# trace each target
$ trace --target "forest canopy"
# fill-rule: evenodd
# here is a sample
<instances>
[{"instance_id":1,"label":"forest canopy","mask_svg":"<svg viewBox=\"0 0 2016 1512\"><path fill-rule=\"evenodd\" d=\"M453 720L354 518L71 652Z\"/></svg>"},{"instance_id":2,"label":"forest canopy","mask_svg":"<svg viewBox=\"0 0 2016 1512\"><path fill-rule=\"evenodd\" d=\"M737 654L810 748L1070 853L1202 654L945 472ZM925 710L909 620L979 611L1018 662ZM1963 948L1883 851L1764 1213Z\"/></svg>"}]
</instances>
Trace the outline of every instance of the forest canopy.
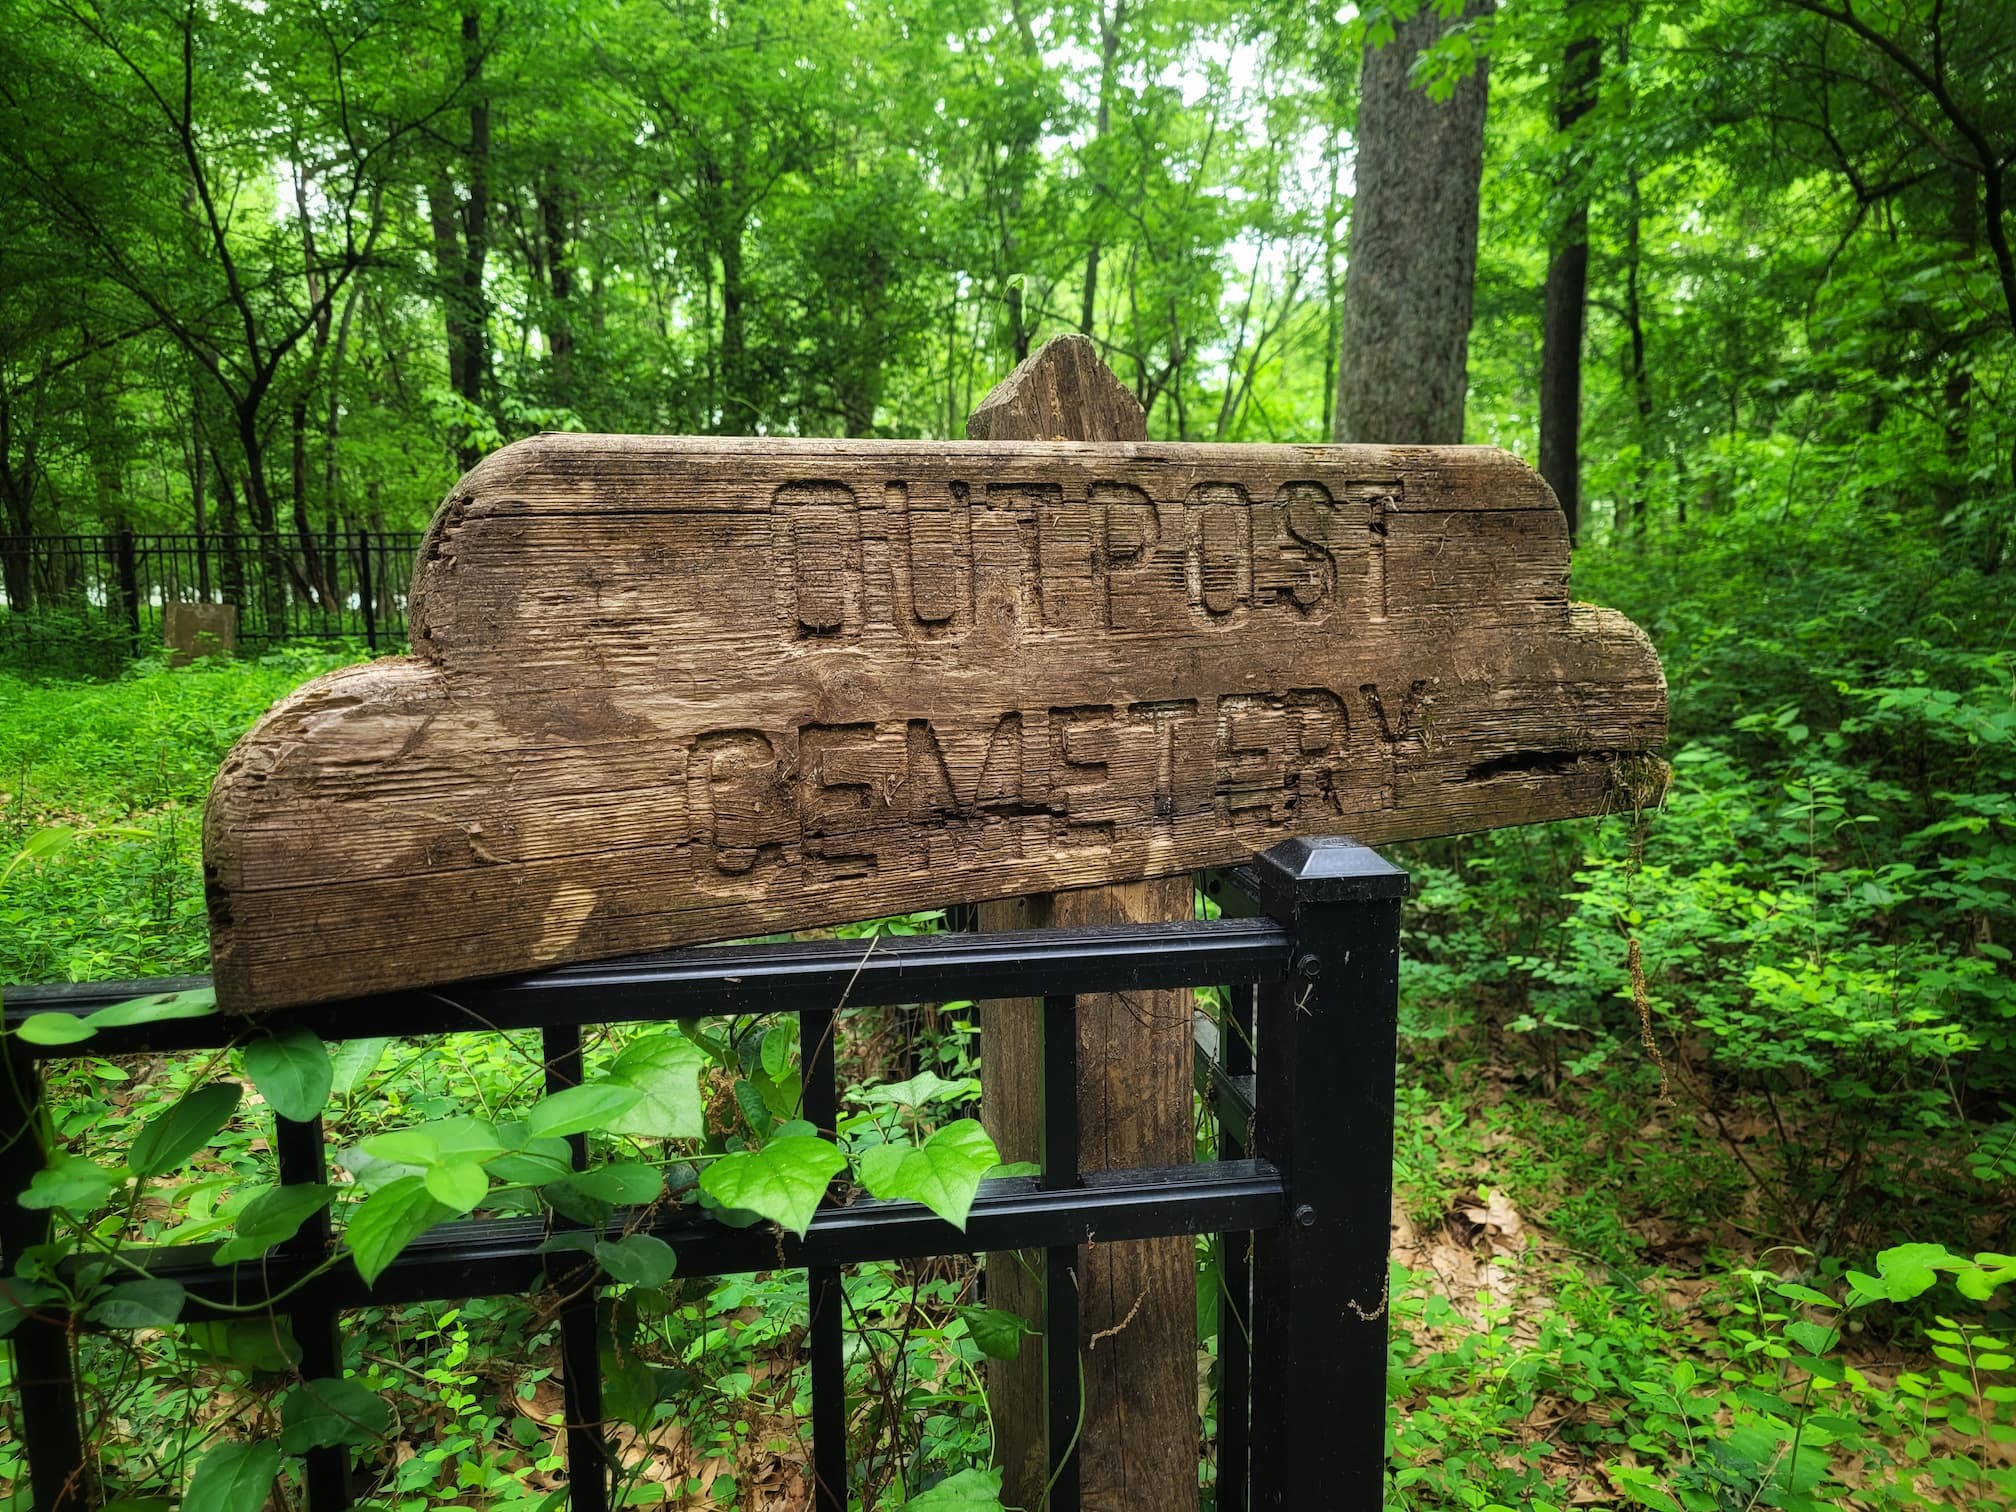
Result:
<instances>
[{"instance_id":1,"label":"forest canopy","mask_svg":"<svg viewBox=\"0 0 2016 1512\"><path fill-rule=\"evenodd\" d=\"M1315 440L1334 433L1362 59L1418 5L1318 14L1300 6L1125 0L1053 7L834 0L173 3L10 0L0 55L0 491L8 531L413 526L482 452L533 430L957 436L974 402L1034 341L1070 329L1092 334L1166 439ZM1437 42L1405 67L1408 87L1437 99L1488 76L1489 108L1463 437L1533 453L1542 424L1542 314L1572 331L1548 275L1565 246L1587 247L1580 404L1553 379L1554 426L1583 437L1589 515L1658 530L1702 514L1822 499L1846 481L1911 506L1988 566L2002 560L2016 454L2008 391L2016 316L2007 174L2016 151L2016 41L2004 5L1798 0L1537 0L1427 11Z\"/></svg>"}]
</instances>

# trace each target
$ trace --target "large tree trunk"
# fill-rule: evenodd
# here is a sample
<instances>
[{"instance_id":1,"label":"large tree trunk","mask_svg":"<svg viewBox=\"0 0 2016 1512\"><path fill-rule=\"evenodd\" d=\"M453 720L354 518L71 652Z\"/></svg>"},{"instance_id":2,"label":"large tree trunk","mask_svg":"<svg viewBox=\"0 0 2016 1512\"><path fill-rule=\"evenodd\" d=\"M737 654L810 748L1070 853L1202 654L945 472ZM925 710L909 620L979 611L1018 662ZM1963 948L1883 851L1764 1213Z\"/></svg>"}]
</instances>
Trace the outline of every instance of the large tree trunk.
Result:
<instances>
[{"instance_id":1,"label":"large tree trunk","mask_svg":"<svg viewBox=\"0 0 2016 1512\"><path fill-rule=\"evenodd\" d=\"M1436 102L1410 81L1415 58L1450 26L1489 15L1495 0L1467 0L1460 23L1446 23L1426 4L1383 48L1368 50L1364 63L1357 137L1356 192L1346 275L1335 440L1365 442L1448 444L1461 442L1477 241L1487 83L1485 65L1460 84L1447 102Z\"/></svg>"},{"instance_id":2,"label":"large tree trunk","mask_svg":"<svg viewBox=\"0 0 2016 1512\"><path fill-rule=\"evenodd\" d=\"M1559 180L1569 206L1550 261L1544 284L1539 423L1539 470L1559 498L1572 542L1580 525L1579 448L1582 355L1589 257L1587 176L1573 158L1571 143L1563 142L1572 155ZM1596 37L1576 36L1567 44L1556 106L1556 130L1566 139L1593 105L1601 55ZM1568 14L1571 27L1587 6L1579 0L1569 0Z\"/></svg>"}]
</instances>

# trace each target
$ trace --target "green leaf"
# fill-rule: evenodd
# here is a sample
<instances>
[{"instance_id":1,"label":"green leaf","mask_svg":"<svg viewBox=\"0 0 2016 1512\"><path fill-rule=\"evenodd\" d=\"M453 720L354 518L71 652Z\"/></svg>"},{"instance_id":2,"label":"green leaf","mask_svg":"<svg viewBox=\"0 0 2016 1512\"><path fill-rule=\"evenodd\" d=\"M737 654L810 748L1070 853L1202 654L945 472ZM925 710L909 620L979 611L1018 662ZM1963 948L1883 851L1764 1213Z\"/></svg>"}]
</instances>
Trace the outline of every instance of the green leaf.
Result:
<instances>
[{"instance_id":1,"label":"green leaf","mask_svg":"<svg viewBox=\"0 0 2016 1512\"><path fill-rule=\"evenodd\" d=\"M956 1310L959 1317L966 1322L969 1334L986 1357L1002 1360L1018 1359L1021 1339L1036 1332L1024 1319L1012 1312L975 1304L960 1306Z\"/></svg>"},{"instance_id":2,"label":"green leaf","mask_svg":"<svg viewBox=\"0 0 2016 1512\"><path fill-rule=\"evenodd\" d=\"M1910 1243L1879 1252L1876 1261L1886 1297L1894 1303L1909 1300L1928 1290L1937 1280L1936 1267L1955 1267L1962 1263L1942 1246L1923 1243Z\"/></svg>"},{"instance_id":3,"label":"green leaf","mask_svg":"<svg viewBox=\"0 0 2016 1512\"><path fill-rule=\"evenodd\" d=\"M1802 1349L1815 1356L1824 1355L1833 1345L1836 1331L1830 1326L1802 1320L1794 1320L1785 1325L1784 1333L1789 1340Z\"/></svg>"},{"instance_id":4,"label":"green leaf","mask_svg":"<svg viewBox=\"0 0 2016 1512\"><path fill-rule=\"evenodd\" d=\"M61 1297L62 1293L55 1287L25 1281L18 1278L0 1280L0 1340L10 1336L23 1319Z\"/></svg>"},{"instance_id":5,"label":"green leaf","mask_svg":"<svg viewBox=\"0 0 2016 1512\"><path fill-rule=\"evenodd\" d=\"M765 1034L760 1047L760 1062L763 1072L773 1079L781 1077L790 1060L790 1053L798 1037L796 1025L780 1024L773 1027Z\"/></svg>"},{"instance_id":6,"label":"green leaf","mask_svg":"<svg viewBox=\"0 0 2016 1512\"><path fill-rule=\"evenodd\" d=\"M148 1277L115 1287L87 1313L87 1319L114 1328L165 1328L178 1321L187 1295L182 1284L172 1280Z\"/></svg>"},{"instance_id":7,"label":"green leaf","mask_svg":"<svg viewBox=\"0 0 2016 1512\"><path fill-rule=\"evenodd\" d=\"M902 1504L913 1512L1003 1512L1000 1492L1002 1473L998 1468L985 1470L969 1468L961 1471Z\"/></svg>"},{"instance_id":8,"label":"green leaf","mask_svg":"<svg viewBox=\"0 0 2016 1512\"><path fill-rule=\"evenodd\" d=\"M699 1187L723 1207L747 1210L776 1223L802 1237L831 1179L845 1167L845 1159L834 1145L815 1136L801 1135L778 1138L758 1150L732 1153L713 1161L700 1176Z\"/></svg>"},{"instance_id":9,"label":"green leaf","mask_svg":"<svg viewBox=\"0 0 2016 1512\"><path fill-rule=\"evenodd\" d=\"M512 1141L492 1123L473 1116L463 1115L402 1129L386 1131L363 1140L359 1147L372 1158L401 1164L430 1165L461 1157L485 1162L514 1148Z\"/></svg>"},{"instance_id":10,"label":"green leaf","mask_svg":"<svg viewBox=\"0 0 2016 1512\"><path fill-rule=\"evenodd\" d=\"M938 1102L967 1100L979 1092L979 1083L976 1078L966 1077L948 1080L927 1069L905 1081L855 1089L849 1092L850 1099L871 1106L893 1105L919 1107Z\"/></svg>"},{"instance_id":11,"label":"green leaf","mask_svg":"<svg viewBox=\"0 0 2016 1512\"><path fill-rule=\"evenodd\" d=\"M868 1148L858 1157L862 1183L878 1198L916 1200L963 1231L979 1182L1000 1162L996 1147L977 1120L963 1118L936 1131L920 1146L892 1144Z\"/></svg>"},{"instance_id":12,"label":"green leaf","mask_svg":"<svg viewBox=\"0 0 2016 1512\"><path fill-rule=\"evenodd\" d=\"M139 997L96 1010L85 1020L95 1029L122 1027L212 1016L217 1012L214 989L206 987Z\"/></svg>"},{"instance_id":13,"label":"green leaf","mask_svg":"<svg viewBox=\"0 0 2016 1512\"><path fill-rule=\"evenodd\" d=\"M295 1028L254 1039L243 1051L246 1071L265 1100L282 1116L299 1122L318 1117L326 1105L333 1081L333 1070L324 1041L307 1029Z\"/></svg>"},{"instance_id":14,"label":"green leaf","mask_svg":"<svg viewBox=\"0 0 2016 1512\"><path fill-rule=\"evenodd\" d=\"M409 1243L454 1214L429 1193L422 1176L411 1175L400 1178L377 1190L355 1208L345 1228L345 1238L355 1258L357 1269L368 1285L373 1283Z\"/></svg>"},{"instance_id":15,"label":"green leaf","mask_svg":"<svg viewBox=\"0 0 2016 1512\"><path fill-rule=\"evenodd\" d=\"M227 1264L255 1257L295 1235L308 1218L334 1201L335 1188L324 1184L298 1184L266 1188L240 1208L236 1217L236 1236L220 1245L213 1255L213 1264Z\"/></svg>"},{"instance_id":16,"label":"green leaf","mask_svg":"<svg viewBox=\"0 0 2016 1512\"><path fill-rule=\"evenodd\" d=\"M51 1011L34 1014L20 1024L16 1031L18 1037L27 1043L48 1046L60 1046L82 1042L95 1036L95 1028L82 1018L69 1013Z\"/></svg>"},{"instance_id":17,"label":"green leaf","mask_svg":"<svg viewBox=\"0 0 2016 1512\"><path fill-rule=\"evenodd\" d=\"M343 1042L330 1052L333 1095L346 1098L375 1070L392 1041L384 1036Z\"/></svg>"},{"instance_id":18,"label":"green leaf","mask_svg":"<svg viewBox=\"0 0 2016 1512\"><path fill-rule=\"evenodd\" d=\"M242 1091L236 1083L211 1083L188 1093L178 1102L149 1120L134 1140L129 1157L130 1167L141 1177L159 1176L179 1167L223 1129L237 1108Z\"/></svg>"},{"instance_id":19,"label":"green leaf","mask_svg":"<svg viewBox=\"0 0 2016 1512\"><path fill-rule=\"evenodd\" d=\"M662 1286L674 1273L676 1259L672 1247L654 1236L633 1233L614 1243L600 1242L593 1247L596 1259L611 1279L621 1284L651 1287Z\"/></svg>"},{"instance_id":20,"label":"green leaf","mask_svg":"<svg viewBox=\"0 0 2016 1512\"><path fill-rule=\"evenodd\" d=\"M313 1448L347 1445L367 1445L382 1437L390 1429L391 1415L385 1401L358 1382L347 1378L324 1378L306 1381L287 1394L281 1405L282 1432L281 1445L289 1454L302 1454Z\"/></svg>"},{"instance_id":21,"label":"green leaf","mask_svg":"<svg viewBox=\"0 0 2016 1512\"><path fill-rule=\"evenodd\" d=\"M612 1205L646 1205L656 1200L663 1190L663 1176L657 1168L641 1162L625 1162L598 1167L561 1178L564 1183L596 1201Z\"/></svg>"},{"instance_id":22,"label":"green leaf","mask_svg":"<svg viewBox=\"0 0 2016 1512\"><path fill-rule=\"evenodd\" d=\"M704 1106L698 1079L708 1060L704 1050L683 1035L665 1031L633 1041L616 1058L606 1076L610 1083L632 1087L640 1093L638 1102L603 1125L612 1133L643 1137L695 1139L705 1137Z\"/></svg>"},{"instance_id":23,"label":"green leaf","mask_svg":"<svg viewBox=\"0 0 2016 1512\"><path fill-rule=\"evenodd\" d=\"M528 1138L557 1137L606 1127L642 1101L643 1093L637 1087L606 1081L597 1081L547 1095L534 1105L526 1120Z\"/></svg>"},{"instance_id":24,"label":"green leaf","mask_svg":"<svg viewBox=\"0 0 2016 1512\"><path fill-rule=\"evenodd\" d=\"M211 1448L196 1469L181 1504L181 1512L261 1512L281 1465L282 1447L270 1442L248 1444L225 1442Z\"/></svg>"},{"instance_id":25,"label":"green leaf","mask_svg":"<svg viewBox=\"0 0 2016 1512\"><path fill-rule=\"evenodd\" d=\"M522 1149L514 1149L486 1161L486 1166L492 1176L498 1180L513 1185L540 1187L573 1176L571 1153L564 1141L556 1138L527 1141Z\"/></svg>"},{"instance_id":26,"label":"green leaf","mask_svg":"<svg viewBox=\"0 0 2016 1512\"><path fill-rule=\"evenodd\" d=\"M1832 1297L1811 1287L1799 1283L1781 1282L1774 1289L1781 1295L1792 1301L1835 1309L1839 1306Z\"/></svg>"},{"instance_id":27,"label":"green leaf","mask_svg":"<svg viewBox=\"0 0 2016 1512\"><path fill-rule=\"evenodd\" d=\"M58 1150L51 1157L49 1166L34 1175L27 1191L18 1198L19 1207L37 1210L59 1208L78 1213L87 1213L99 1207L119 1184L112 1174L91 1160Z\"/></svg>"},{"instance_id":28,"label":"green leaf","mask_svg":"<svg viewBox=\"0 0 2016 1512\"><path fill-rule=\"evenodd\" d=\"M481 1162L468 1157L454 1157L442 1163L430 1166L424 1173L423 1182L429 1194L457 1215L465 1214L480 1204L489 1193L489 1178Z\"/></svg>"},{"instance_id":29,"label":"green leaf","mask_svg":"<svg viewBox=\"0 0 2016 1512\"><path fill-rule=\"evenodd\" d=\"M183 1322L181 1335L196 1347L249 1373L277 1373L291 1371L301 1360L302 1350L294 1336L291 1320L282 1314L233 1319L228 1322Z\"/></svg>"}]
</instances>

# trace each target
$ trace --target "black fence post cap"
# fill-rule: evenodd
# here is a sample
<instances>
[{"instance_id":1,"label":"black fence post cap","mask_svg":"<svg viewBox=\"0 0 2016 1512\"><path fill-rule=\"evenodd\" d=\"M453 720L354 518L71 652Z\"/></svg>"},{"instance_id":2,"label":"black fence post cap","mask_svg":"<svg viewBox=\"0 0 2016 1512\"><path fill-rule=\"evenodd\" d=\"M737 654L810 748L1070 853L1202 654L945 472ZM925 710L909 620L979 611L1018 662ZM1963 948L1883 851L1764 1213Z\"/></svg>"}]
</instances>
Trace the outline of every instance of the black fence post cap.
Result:
<instances>
[{"instance_id":1,"label":"black fence post cap","mask_svg":"<svg viewBox=\"0 0 2016 1512\"><path fill-rule=\"evenodd\" d=\"M1263 906L1292 907L1299 904L1374 901L1403 898L1409 890L1410 876L1368 846L1347 837L1297 837L1284 841L1257 856L1243 871Z\"/></svg>"}]
</instances>

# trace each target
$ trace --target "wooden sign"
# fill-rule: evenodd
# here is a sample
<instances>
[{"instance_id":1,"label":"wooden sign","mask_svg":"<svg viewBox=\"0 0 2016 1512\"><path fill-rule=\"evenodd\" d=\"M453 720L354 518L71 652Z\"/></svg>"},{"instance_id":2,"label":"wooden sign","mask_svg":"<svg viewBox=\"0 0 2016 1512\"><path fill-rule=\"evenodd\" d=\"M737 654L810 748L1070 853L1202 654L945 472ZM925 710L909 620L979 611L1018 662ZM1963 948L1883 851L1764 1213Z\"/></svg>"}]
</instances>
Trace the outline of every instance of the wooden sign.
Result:
<instances>
[{"instance_id":1,"label":"wooden sign","mask_svg":"<svg viewBox=\"0 0 2016 1512\"><path fill-rule=\"evenodd\" d=\"M415 654L325 675L274 708L230 755L212 790L204 831L216 979L222 1002L243 1011L1235 861L1294 833L1348 833L1371 843L1597 812L1629 802L1665 732L1664 682L1649 643L1621 616L1567 600L1568 543L1559 509L1536 473L1496 449L685 439L551 435L509 446L470 472L433 520L409 604Z\"/></svg>"}]
</instances>

